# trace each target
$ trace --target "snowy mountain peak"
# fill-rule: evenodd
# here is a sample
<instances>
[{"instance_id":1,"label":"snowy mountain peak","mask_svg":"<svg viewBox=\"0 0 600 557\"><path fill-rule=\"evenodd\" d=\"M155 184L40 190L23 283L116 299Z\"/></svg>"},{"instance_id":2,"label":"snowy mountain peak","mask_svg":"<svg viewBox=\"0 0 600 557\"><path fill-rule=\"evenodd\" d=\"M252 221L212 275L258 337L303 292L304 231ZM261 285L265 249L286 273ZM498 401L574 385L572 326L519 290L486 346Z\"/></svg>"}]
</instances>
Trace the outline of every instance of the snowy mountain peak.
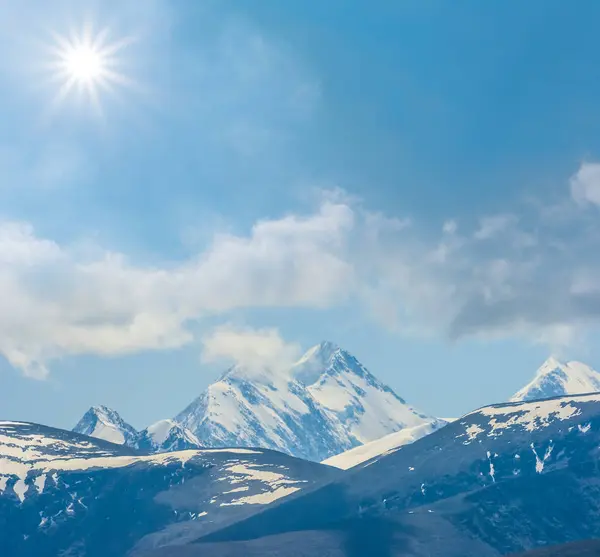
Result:
<instances>
[{"instance_id":1,"label":"snowy mountain peak","mask_svg":"<svg viewBox=\"0 0 600 557\"><path fill-rule=\"evenodd\" d=\"M309 350L301 359L288 370L249 370L242 366L235 366L214 383L175 418L177 422L194 433L205 447L243 446L272 448L300 457L318 461L399 430L431 421L431 417L420 414L394 393L392 389L379 381L354 357L331 342L323 342Z\"/></svg>"},{"instance_id":2,"label":"snowy mountain peak","mask_svg":"<svg viewBox=\"0 0 600 557\"><path fill-rule=\"evenodd\" d=\"M138 438L136 446L140 449L150 452L169 452L200 448L201 444L197 437L190 431L171 419L164 419L153 424L140 432Z\"/></svg>"},{"instance_id":3,"label":"snowy mountain peak","mask_svg":"<svg viewBox=\"0 0 600 557\"><path fill-rule=\"evenodd\" d=\"M74 432L105 440L117 444L134 446L138 433L132 426L125 422L117 412L104 405L91 407L73 429Z\"/></svg>"},{"instance_id":4,"label":"snowy mountain peak","mask_svg":"<svg viewBox=\"0 0 600 557\"><path fill-rule=\"evenodd\" d=\"M518 402L561 396L591 393L600 391L600 373L585 364L574 361L564 363L553 357L549 357L538 370L533 380L514 395L509 401Z\"/></svg>"},{"instance_id":5,"label":"snowy mountain peak","mask_svg":"<svg viewBox=\"0 0 600 557\"><path fill-rule=\"evenodd\" d=\"M341 350L335 343L324 341L319 344L309 349L292 367L291 372L293 377L297 380L306 385L311 384L318 380L324 369L328 369L334 356Z\"/></svg>"}]
</instances>

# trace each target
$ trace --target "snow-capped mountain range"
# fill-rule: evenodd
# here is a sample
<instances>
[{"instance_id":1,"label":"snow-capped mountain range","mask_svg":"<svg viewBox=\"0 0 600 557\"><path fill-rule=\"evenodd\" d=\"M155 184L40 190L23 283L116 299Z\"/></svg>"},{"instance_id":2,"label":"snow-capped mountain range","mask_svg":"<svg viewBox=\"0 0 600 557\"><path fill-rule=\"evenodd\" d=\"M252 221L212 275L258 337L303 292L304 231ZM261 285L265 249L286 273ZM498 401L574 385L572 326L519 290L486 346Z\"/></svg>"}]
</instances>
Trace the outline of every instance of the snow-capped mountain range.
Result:
<instances>
[{"instance_id":1,"label":"snow-capped mountain range","mask_svg":"<svg viewBox=\"0 0 600 557\"><path fill-rule=\"evenodd\" d=\"M600 535L600 505L597 498L597 460L600 420L600 393L521 403L505 403L481 408L399 450L350 469L323 487L298 493L277 502L261 513L200 541L221 542L253 538L276 539L286 533L281 543L293 544L295 556L335 553L345 541L337 533L345 530L352 540L363 522L365 534L375 531L373 523L378 522L384 535L371 537L364 553L356 551L347 555L361 554L459 557L470 555L497 557L545 543L558 543ZM310 536L293 536L298 531L320 532L321 545L316 545ZM394 552L387 544L399 543ZM242 544L236 549L243 554L245 549ZM205 555L189 551L190 556Z\"/></svg>"},{"instance_id":2,"label":"snow-capped mountain range","mask_svg":"<svg viewBox=\"0 0 600 557\"><path fill-rule=\"evenodd\" d=\"M523 402L562 396L585 394L600 391L600 374L587 365L575 361L564 363L553 357L549 357L537 371L533 380L511 397L510 402ZM428 423L389 434L379 439L326 459L323 463L345 469L382 457L437 430L454 419L437 419Z\"/></svg>"},{"instance_id":3,"label":"snow-capped mountain range","mask_svg":"<svg viewBox=\"0 0 600 557\"><path fill-rule=\"evenodd\" d=\"M174 420L168 419L161 420L139 432L129 424L123 420L117 412L105 406L94 406L88 410L73 429L75 433L86 435L146 452L155 453L175 451L189 449L200 448L201 444L194 434L186 429Z\"/></svg>"},{"instance_id":4,"label":"snow-capped mountain range","mask_svg":"<svg viewBox=\"0 0 600 557\"><path fill-rule=\"evenodd\" d=\"M307 351L301 359L287 370L258 369L235 365L174 418L162 420L139 432L123 420L116 411L103 406L92 407L74 428L75 432L126 445L145 452L155 453L194 448L251 447L271 448L295 456L346 468L387 453L434 431L449 422L418 412L373 375L348 352L329 342L324 342ZM577 362L563 363L551 356L538 370L533 380L511 397L510 402L517 402L600 391L600 374L587 365Z\"/></svg>"},{"instance_id":5,"label":"snow-capped mountain range","mask_svg":"<svg viewBox=\"0 0 600 557\"><path fill-rule=\"evenodd\" d=\"M464 557L471 554L480 557L500 557L545 544L558 544L566 541L600 537L600 500L598 496L598 444L600 437L600 393L527 402L498 404L478 409L401 449L346 470L327 484L299 491L275 502L261 512L204 537L182 552L169 548L156 552L152 557L222 557L235 554L310 557L316 555L414 557Z\"/></svg>"},{"instance_id":6,"label":"snow-capped mountain range","mask_svg":"<svg viewBox=\"0 0 600 557\"><path fill-rule=\"evenodd\" d=\"M235 365L172 420L163 420L138 433L121 419L116 412L105 407L95 407L89 410L73 431L134 447L145 451L156 452L198 447L258 447L275 449L298 457L319 461L398 431L431 423L436 419L415 410L386 385L379 381L352 355L330 342L324 342L312 348L288 370L258 369Z\"/></svg>"},{"instance_id":7,"label":"snow-capped mountain range","mask_svg":"<svg viewBox=\"0 0 600 557\"><path fill-rule=\"evenodd\" d=\"M180 544L245 517L277 499L336 476L341 470L267 450L238 448L229 449L188 450L152 455L143 455L128 447L66 431L29 423L0 421L0 555L8 557L52 557L62 555L94 557L136 555L165 544Z\"/></svg>"}]
</instances>

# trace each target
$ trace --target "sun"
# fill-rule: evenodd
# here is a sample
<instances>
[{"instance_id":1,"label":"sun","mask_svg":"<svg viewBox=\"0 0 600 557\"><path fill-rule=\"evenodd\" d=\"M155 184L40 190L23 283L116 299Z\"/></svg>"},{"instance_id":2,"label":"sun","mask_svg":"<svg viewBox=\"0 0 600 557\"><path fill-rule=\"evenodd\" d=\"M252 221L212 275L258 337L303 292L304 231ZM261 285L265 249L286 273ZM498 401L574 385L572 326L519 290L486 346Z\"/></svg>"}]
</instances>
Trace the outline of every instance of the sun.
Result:
<instances>
[{"instance_id":1,"label":"sun","mask_svg":"<svg viewBox=\"0 0 600 557\"><path fill-rule=\"evenodd\" d=\"M71 49L64 54L64 64L65 72L69 74L70 78L80 83L91 83L101 80L106 69L106 62L101 52L87 45L82 45Z\"/></svg>"},{"instance_id":2,"label":"sun","mask_svg":"<svg viewBox=\"0 0 600 557\"><path fill-rule=\"evenodd\" d=\"M61 102L74 93L85 98L92 103L95 108L100 109L100 94L104 92L114 93L118 86L132 85L132 81L124 73L121 68L122 62L121 58L122 52L131 42L130 38L117 40L111 37L110 30L106 28L96 33L90 25L85 25L79 32L71 33L67 36L53 34L54 44L50 49L52 57L50 65L53 80L59 82L59 90L55 101Z\"/></svg>"}]
</instances>

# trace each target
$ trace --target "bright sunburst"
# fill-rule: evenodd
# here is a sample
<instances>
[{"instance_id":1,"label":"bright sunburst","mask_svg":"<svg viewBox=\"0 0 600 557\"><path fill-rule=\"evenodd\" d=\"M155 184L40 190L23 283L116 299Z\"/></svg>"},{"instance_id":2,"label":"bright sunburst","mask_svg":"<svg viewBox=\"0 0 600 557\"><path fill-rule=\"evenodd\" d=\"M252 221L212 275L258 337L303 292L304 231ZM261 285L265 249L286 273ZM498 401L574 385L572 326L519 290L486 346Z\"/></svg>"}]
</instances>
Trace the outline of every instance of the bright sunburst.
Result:
<instances>
[{"instance_id":1,"label":"bright sunburst","mask_svg":"<svg viewBox=\"0 0 600 557\"><path fill-rule=\"evenodd\" d=\"M56 100L61 102L72 93L83 95L98 109L100 108L100 95L101 91L114 92L115 86L122 86L132 84L130 80L119 70L120 64L119 54L132 41L128 39L114 40L110 37L109 29L105 29L98 33L94 33L92 28L88 24L78 33L73 33L69 36L54 35L55 44L51 49L53 59L51 63L53 78L59 82L60 88Z\"/></svg>"}]
</instances>

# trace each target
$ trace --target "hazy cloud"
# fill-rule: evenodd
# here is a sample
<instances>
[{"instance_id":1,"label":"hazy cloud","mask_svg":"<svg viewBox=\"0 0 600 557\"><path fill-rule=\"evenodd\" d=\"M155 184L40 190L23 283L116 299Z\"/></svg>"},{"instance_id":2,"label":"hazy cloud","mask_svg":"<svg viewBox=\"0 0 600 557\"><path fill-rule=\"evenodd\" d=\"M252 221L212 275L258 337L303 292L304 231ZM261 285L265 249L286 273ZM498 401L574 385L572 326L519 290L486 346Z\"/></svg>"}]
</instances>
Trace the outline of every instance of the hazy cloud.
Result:
<instances>
[{"instance_id":1,"label":"hazy cloud","mask_svg":"<svg viewBox=\"0 0 600 557\"><path fill-rule=\"evenodd\" d=\"M579 203L589 203L600 206L600 164L596 163L583 163L577 172L570 180L571 193L575 201Z\"/></svg>"},{"instance_id":2,"label":"hazy cloud","mask_svg":"<svg viewBox=\"0 0 600 557\"><path fill-rule=\"evenodd\" d=\"M480 219L480 228L475 232L474 237L478 240L485 240L497 237L499 235L508 229L510 225L515 223L516 218L514 215L504 214L489 216Z\"/></svg>"},{"instance_id":3,"label":"hazy cloud","mask_svg":"<svg viewBox=\"0 0 600 557\"><path fill-rule=\"evenodd\" d=\"M265 368L272 370L282 370L287 369L300 357L301 349L298 344L286 342L281 336L278 330L274 328L255 329L249 328L242 328L231 325L223 325L215 329L209 334L202 338L203 353L202 358L206 363L224 359L252 371L260 371Z\"/></svg>"},{"instance_id":4,"label":"hazy cloud","mask_svg":"<svg viewBox=\"0 0 600 557\"><path fill-rule=\"evenodd\" d=\"M525 336L536 342L569 343L600 322L600 290L596 278L600 272L600 223L578 218L575 209L567 237L563 229L547 226L543 215L532 212L501 220L502 226L483 221L476 230L459 231L446 225L432 238L402 219L366 211L360 202L338 192L326 195L313 213L259 221L245 235L215 234L207 249L186 260L158 267L141 266L123 255L96 247L62 245L37 236L29 224L6 222L0 226L0 353L29 376L44 376L51 360L72 354L116 355L143 350L178 347L193 340L190 324L212 314L227 317L231 310L255 307L291 307L324 308L353 302L386 326L404 334L441 335L454 339L470 336ZM237 362L265 360L281 361L295 357L298 348L283 342L274 329L255 331L228 326L217 329L203 340L205 360L223 356ZM538 241L520 245L512 239L529 235L536 228ZM487 227L488 240L493 229L500 235L483 243L476 233Z\"/></svg>"}]
</instances>

